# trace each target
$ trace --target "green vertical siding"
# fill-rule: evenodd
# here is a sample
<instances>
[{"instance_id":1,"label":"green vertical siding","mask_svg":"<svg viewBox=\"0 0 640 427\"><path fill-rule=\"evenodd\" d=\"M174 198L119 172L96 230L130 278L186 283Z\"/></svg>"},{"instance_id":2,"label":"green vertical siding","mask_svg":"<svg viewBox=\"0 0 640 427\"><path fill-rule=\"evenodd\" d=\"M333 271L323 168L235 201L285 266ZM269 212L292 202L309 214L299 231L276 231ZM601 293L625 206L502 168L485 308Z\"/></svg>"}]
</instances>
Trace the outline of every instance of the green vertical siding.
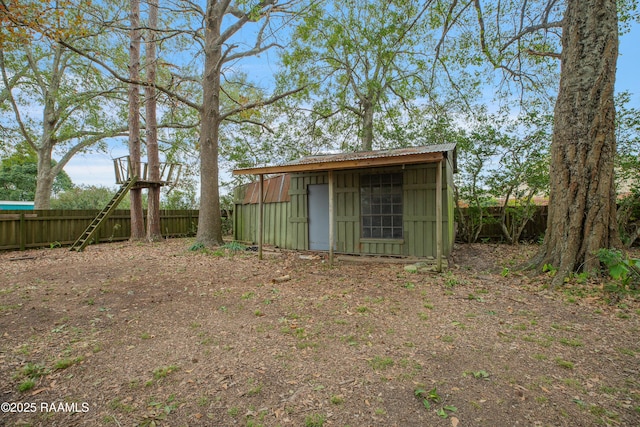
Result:
<instances>
[{"instance_id":1,"label":"green vertical siding","mask_svg":"<svg viewBox=\"0 0 640 427\"><path fill-rule=\"evenodd\" d=\"M360 253L360 248L359 240L360 238L360 223L359 174L352 171L335 173L335 205L336 233L336 248L338 252L349 253Z\"/></svg>"},{"instance_id":2,"label":"green vertical siding","mask_svg":"<svg viewBox=\"0 0 640 427\"><path fill-rule=\"evenodd\" d=\"M290 203L282 202L280 203L270 203L264 204L264 243L284 248L290 247L290 243L291 229L288 225L286 220L290 215L291 207ZM237 204L234 225L234 239L241 241L255 243L259 241L258 231L259 225L259 204L251 204L243 205Z\"/></svg>"}]
</instances>

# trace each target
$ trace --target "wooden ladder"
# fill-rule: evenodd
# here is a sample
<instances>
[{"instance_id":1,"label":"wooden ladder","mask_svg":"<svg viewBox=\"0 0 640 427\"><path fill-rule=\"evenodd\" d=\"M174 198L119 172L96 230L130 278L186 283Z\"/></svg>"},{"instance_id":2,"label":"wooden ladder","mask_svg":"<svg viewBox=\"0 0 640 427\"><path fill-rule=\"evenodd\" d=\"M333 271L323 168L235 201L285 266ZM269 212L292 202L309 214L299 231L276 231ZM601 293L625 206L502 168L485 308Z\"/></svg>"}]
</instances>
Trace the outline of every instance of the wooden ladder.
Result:
<instances>
[{"instance_id":1,"label":"wooden ladder","mask_svg":"<svg viewBox=\"0 0 640 427\"><path fill-rule=\"evenodd\" d=\"M102 224L109 216L121 201L130 189L135 185L137 178L134 177L124 182L120 188L102 211L101 210L83 233L75 242L71 247L70 250L83 251Z\"/></svg>"}]
</instances>

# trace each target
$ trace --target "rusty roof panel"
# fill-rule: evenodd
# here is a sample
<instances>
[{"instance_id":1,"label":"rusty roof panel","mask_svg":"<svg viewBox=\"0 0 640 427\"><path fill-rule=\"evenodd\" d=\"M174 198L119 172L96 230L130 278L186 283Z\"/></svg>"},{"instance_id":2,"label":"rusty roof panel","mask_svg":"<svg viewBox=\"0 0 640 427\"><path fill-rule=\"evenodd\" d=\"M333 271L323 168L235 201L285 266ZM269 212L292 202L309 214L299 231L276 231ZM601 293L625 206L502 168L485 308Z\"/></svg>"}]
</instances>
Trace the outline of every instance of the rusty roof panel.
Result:
<instances>
[{"instance_id":1,"label":"rusty roof panel","mask_svg":"<svg viewBox=\"0 0 640 427\"><path fill-rule=\"evenodd\" d=\"M289 191L290 183L290 174L284 174L269 178L264 180L263 199L263 203L271 203L286 202L290 201ZM247 190L242 204L259 204L259 182L257 181L247 184Z\"/></svg>"}]
</instances>

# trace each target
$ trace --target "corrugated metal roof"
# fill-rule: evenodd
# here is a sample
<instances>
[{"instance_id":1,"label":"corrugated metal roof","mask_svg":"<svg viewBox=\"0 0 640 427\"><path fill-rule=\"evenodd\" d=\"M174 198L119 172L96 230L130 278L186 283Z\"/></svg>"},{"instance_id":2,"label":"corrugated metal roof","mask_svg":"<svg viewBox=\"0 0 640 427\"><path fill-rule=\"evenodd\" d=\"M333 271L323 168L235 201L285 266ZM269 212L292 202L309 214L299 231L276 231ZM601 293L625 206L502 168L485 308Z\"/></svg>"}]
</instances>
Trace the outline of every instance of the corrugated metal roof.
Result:
<instances>
[{"instance_id":1,"label":"corrugated metal roof","mask_svg":"<svg viewBox=\"0 0 640 427\"><path fill-rule=\"evenodd\" d=\"M449 152L455 152L456 144L452 143L416 147L373 151L365 151L349 153L329 154L310 156L284 164L237 169L232 172L236 175L247 174L265 174L294 172L323 171L386 166L419 163L439 162ZM455 154L452 159L455 171L456 168Z\"/></svg>"},{"instance_id":2,"label":"corrugated metal roof","mask_svg":"<svg viewBox=\"0 0 640 427\"><path fill-rule=\"evenodd\" d=\"M371 159L387 157L396 157L419 154L423 154L443 152L453 151L456 147L456 143L446 143L444 144L437 144L418 147L413 147L396 149L369 151L365 151L346 153L317 155L313 156L309 156L290 162L284 164L286 165L311 164L317 163L334 162L367 159Z\"/></svg>"}]
</instances>

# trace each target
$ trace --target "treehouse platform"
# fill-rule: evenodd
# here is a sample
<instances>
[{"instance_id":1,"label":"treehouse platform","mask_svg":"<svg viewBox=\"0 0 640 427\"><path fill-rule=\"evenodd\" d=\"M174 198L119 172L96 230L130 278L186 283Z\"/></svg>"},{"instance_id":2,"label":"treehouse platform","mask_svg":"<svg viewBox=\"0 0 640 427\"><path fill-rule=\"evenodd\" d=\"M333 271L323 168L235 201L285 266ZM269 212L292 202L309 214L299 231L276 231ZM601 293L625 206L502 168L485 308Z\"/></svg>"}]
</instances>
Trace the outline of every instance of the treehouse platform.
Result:
<instances>
[{"instance_id":1,"label":"treehouse platform","mask_svg":"<svg viewBox=\"0 0 640 427\"><path fill-rule=\"evenodd\" d=\"M175 186L180 176L182 165L177 163L160 163L159 168L159 180L151 180L148 163L144 162L138 162L135 169L129 155L114 159L114 165L116 184L123 185L135 178L135 184L131 187L132 189L168 186ZM139 172L136 175L136 170Z\"/></svg>"}]
</instances>

